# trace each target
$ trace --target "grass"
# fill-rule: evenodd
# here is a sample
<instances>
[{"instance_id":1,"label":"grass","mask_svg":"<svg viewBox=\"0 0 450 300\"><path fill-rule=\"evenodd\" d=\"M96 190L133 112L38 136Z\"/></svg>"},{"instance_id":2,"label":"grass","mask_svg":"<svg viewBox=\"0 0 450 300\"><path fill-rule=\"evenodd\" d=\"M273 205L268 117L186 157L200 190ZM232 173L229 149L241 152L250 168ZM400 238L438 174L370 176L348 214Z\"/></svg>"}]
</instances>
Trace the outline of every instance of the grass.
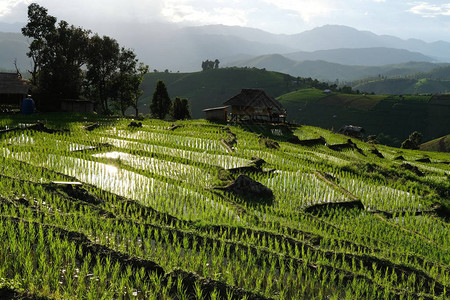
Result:
<instances>
[{"instance_id":1,"label":"grass","mask_svg":"<svg viewBox=\"0 0 450 300\"><path fill-rule=\"evenodd\" d=\"M50 299L101 298L152 299L182 298L241 299L303 299L408 298L446 299L450 285L450 228L445 211L449 196L450 154L399 149L353 140L358 147L335 151L324 145L301 146L287 142L286 134L296 135L300 140L324 137L328 145L345 143L348 138L317 127L305 126L277 131L257 125L243 126L220 125L201 120L177 122L177 129L168 130L172 123L147 118L140 129L128 128L129 119L107 118L90 115L49 115L12 116L2 120L2 127L43 120L47 127L69 130L50 133L27 130L1 133L0 138L0 273L0 283L17 294ZM222 190L242 173L271 189L274 195L271 201L260 202L245 190L237 193ZM232 132L234 137L233 152L227 151L218 141L228 138ZM80 181L83 185L73 187L53 183L57 181ZM91 131L84 130L85 125L98 122L103 125ZM278 148L260 142L262 137L278 143ZM404 165L417 167L423 174L419 176ZM385 159L371 153L375 146ZM263 160L257 167L253 162L257 156ZM426 156L430 163L416 161ZM404 160L394 160L401 155Z\"/></svg>"},{"instance_id":2,"label":"grass","mask_svg":"<svg viewBox=\"0 0 450 300\"><path fill-rule=\"evenodd\" d=\"M420 145L420 150L426 151L443 152L449 152L450 150L450 135L446 135L446 136L424 143Z\"/></svg>"}]
</instances>

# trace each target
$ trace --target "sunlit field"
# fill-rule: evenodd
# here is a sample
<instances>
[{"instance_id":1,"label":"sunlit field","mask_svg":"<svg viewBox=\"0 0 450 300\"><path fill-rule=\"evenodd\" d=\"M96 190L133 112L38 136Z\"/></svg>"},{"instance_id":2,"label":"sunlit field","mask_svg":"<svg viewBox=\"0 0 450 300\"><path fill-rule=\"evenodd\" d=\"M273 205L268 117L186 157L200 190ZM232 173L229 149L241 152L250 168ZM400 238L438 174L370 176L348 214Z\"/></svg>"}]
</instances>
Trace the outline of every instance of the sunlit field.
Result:
<instances>
[{"instance_id":1,"label":"sunlit field","mask_svg":"<svg viewBox=\"0 0 450 300\"><path fill-rule=\"evenodd\" d=\"M448 299L450 295L450 232L449 218L450 196L450 154L399 149L369 144L353 139L354 145L334 151L328 146L347 143L348 138L319 128L304 126L289 129L301 140L324 138L327 143L307 146L286 142L281 131L269 137L278 147L270 147L261 142L261 137L244 126L217 124L201 120L170 122L146 119L140 128L129 127L130 119L70 115L63 118L53 115L38 115L34 119L20 116L0 119L0 287L23 297L49 299ZM226 188L242 173L270 189L274 196L263 199L245 188L238 192ZM26 129L39 120L48 131Z\"/></svg>"}]
</instances>

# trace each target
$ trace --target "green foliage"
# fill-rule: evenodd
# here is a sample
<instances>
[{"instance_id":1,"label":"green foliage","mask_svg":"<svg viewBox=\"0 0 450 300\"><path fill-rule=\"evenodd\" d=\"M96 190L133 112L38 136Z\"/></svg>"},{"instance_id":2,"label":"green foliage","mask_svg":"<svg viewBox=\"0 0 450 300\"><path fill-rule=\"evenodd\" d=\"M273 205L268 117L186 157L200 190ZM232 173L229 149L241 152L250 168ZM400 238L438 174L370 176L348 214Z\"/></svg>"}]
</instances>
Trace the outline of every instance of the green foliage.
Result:
<instances>
[{"instance_id":1,"label":"green foliage","mask_svg":"<svg viewBox=\"0 0 450 300\"><path fill-rule=\"evenodd\" d=\"M165 83L161 80L157 82L155 90L153 94L152 100L150 104L150 110L153 116L159 119L164 119L169 112L170 112L172 104Z\"/></svg>"},{"instance_id":2,"label":"green foliage","mask_svg":"<svg viewBox=\"0 0 450 300\"><path fill-rule=\"evenodd\" d=\"M414 131L414 132L410 134L408 139L407 139L402 143L401 148L406 149L419 149L422 139L422 135L420 132L416 131Z\"/></svg>"},{"instance_id":3,"label":"green foliage","mask_svg":"<svg viewBox=\"0 0 450 300\"><path fill-rule=\"evenodd\" d=\"M185 98L181 99L178 97L176 97L173 102L172 105L171 117L176 120L180 120L189 119L191 118L191 114L188 99Z\"/></svg>"},{"instance_id":4,"label":"green foliage","mask_svg":"<svg viewBox=\"0 0 450 300\"><path fill-rule=\"evenodd\" d=\"M98 103L101 107L102 112L109 113L111 108L109 101L113 101L114 107L123 114L128 107L137 105L137 99L141 94L139 86L143 79L143 74L147 73L148 69L136 66L138 62L133 51L119 46L116 40L106 36L101 37L97 35L90 36L90 31L71 25L64 21L60 21L56 26L56 18L48 14L45 8L33 2L28 8L28 23L22 30L22 34L33 39L30 45L30 50L27 54L32 60L34 64L31 72L31 83L38 88L34 95L41 110L59 110L59 100L64 99L77 99L85 97Z\"/></svg>"}]
</instances>

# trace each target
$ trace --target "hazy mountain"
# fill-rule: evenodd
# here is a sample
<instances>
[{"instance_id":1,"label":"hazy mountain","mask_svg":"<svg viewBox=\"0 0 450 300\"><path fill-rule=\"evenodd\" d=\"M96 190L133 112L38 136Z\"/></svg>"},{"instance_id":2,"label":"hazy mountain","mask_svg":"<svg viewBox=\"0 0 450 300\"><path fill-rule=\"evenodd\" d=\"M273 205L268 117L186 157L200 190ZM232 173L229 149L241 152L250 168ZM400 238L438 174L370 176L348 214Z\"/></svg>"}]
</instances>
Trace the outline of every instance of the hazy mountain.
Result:
<instances>
[{"instance_id":1,"label":"hazy mountain","mask_svg":"<svg viewBox=\"0 0 450 300\"><path fill-rule=\"evenodd\" d=\"M374 48L355 48L353 49L349 48L341 49L321 50L310 52L304 52L304 51L287 54L285 54L286 57L297 61L312 60L320 60L347 65L374 66L378 66L391 64L395 64L413 61L422 62L432 62L436 60L417 52L411 52L407 50L381 47L376 47Z\"/></svg>"},{"instance_id":2,"label":"hazy mountain","mask_svg":"<svg viewBox=\"0 0 450 300\"><path fill-rule=\"evenodd\" d=\"M18 33L6 33L0 32L0 69L5 70L15 70L14 62L17 58L17 65L21 72L25 75L26 70L30 68L30 63L29 59L26 55L29 49L29 45L27 39Z\"/></svg>"},{"instance_id":3,"label":"hazy mountain","mask_svg":"<svg viewBox=\"0 0 450 300\"><path fill-rule=\"evenodd\" d=\"M441 41L429 43L416 39L412 39L404 40L393 36L383 35L377 35L368 31L361 31L350 27L338 25L327 25L287 37L288 41L286 45L291 47L295 47L304 51L326 50L344 48L365 48L382 47L402 49L417 52L445 61L450 61L450 42Z\"/></svg>"},{"instance_id":4,"label":"hazy mountain","mask_svg":"<svg viewBox=\"0 0 450 300\"><path fill-rule=\"evenodd\" d=\"M408 61L433 61L439 58L443 61L450 61L450 43L446 42L427 43L419 40L404 40L390 36L384 36L344 26L328 25L293 35L272 34L261 30L235 26L214 25L182 28L176 25L163 23L145 24L97 24L95 28L88 28L102 35L108 35L118 40L121 45L134 50L140 60L149 65L151 69L188 72L201 70L201 61L219 59L221 66L229 65L233 62L269 54L283 54L287 59L302 60L323 60L319 63L305 62L301 64L290 61L291 66L279 65L275 62L264 59L267 64L263 66L263 60L259 59L257 67L282 71L298 76L316 77L320 79L333 80L337 78L344 80L351 80L372 75L377 71L358 70L351 76L345 75L356 70L342 65L375 65L397 63ZM17 56L20 68L29 68L29 62L25 55L27 50L26 41L16 32L17 36L6 41L2 38L0 68L11 68L11 63ZM339 65L329 65L330 61Z\"/></svg>"},{"instance_id":5,"label":"hazy mountain","mask_svg":"<svg viewBox=\"0 0 450 300\"><path fill-rule=\"evenodd\" d=\"M8 32L17 33L21 32L21 28L25 26L27 24L25 23L18 23L20 22L14 23L10 23L0 22L0 32Z\"/></svg>"},{"instance_id":6,"label":"hazy mountain","mask_svg":"<svg viewBox=\"0 0 450 300\"><path fill-rule=\"evenodd\" d=\"M404 76L413 74L419 72L427 72L442 65L426 62L412 62L397 64L378 66L355 66L333 63L321 60L311 61L297 61L278 54L265 55L238 61L229 64L226 66L249 67L253 67L287 73L293 76L310 77L325 81L334 81L338 79L341 81L351 81L363 78L382 75L383 76Z\"/></svg>"}]
</instances>

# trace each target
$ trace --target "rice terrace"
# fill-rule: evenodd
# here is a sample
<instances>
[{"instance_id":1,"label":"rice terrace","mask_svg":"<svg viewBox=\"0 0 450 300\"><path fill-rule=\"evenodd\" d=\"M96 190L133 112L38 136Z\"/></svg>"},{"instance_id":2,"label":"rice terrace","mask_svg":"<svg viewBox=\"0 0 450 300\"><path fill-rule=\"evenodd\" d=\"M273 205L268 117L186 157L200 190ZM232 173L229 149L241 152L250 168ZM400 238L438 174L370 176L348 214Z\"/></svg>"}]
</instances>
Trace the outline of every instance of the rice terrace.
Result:
<instances>
[{"instance_id":1,"label":"rice terrace","mask_svg":"<svg viewBox=\"0 0 450 300\"><path fill-rule=\"evenodd\" d=\"M401 149L370 144L316 127L287 125L268 130L264 135L257 126L221 124L200 120L170 122L149 119L137 120L90 115L39 114L26 116L16 115L6 116L0 120L0 298L4 299L448 299L450 295L450 164L450 154Z\"/></svg>"}]
</instances>

